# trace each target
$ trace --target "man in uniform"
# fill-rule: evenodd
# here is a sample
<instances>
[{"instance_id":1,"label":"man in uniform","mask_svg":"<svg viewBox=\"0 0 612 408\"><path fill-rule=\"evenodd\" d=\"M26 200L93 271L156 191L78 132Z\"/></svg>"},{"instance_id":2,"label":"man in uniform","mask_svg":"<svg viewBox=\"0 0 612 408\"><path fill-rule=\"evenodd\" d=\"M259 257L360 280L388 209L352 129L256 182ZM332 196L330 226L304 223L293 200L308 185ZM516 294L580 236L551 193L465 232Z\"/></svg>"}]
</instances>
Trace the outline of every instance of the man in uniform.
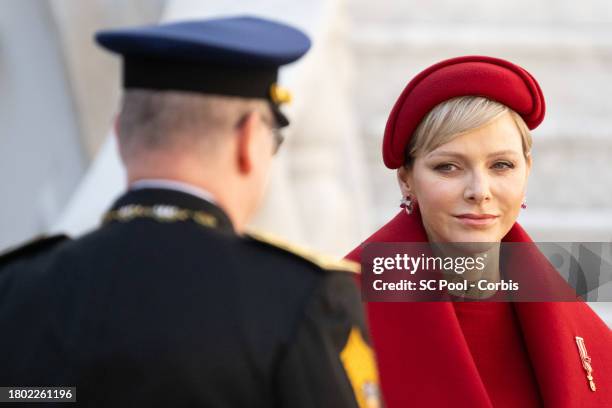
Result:
<instances>
[{"instance_id":1,"label":"man in uniform","mask_svg":"<svg viewBox=\"0 0 612 408\"><path fill-rule=\"evenodd\" d=\"M76 386L76 400L86 406L332 407L378 406L377 374L364 326L359 297L348 263L326 262L312 255L298 255L290 248L244 234L244 227L260 202L274 151L280 146L279 128L289 123L278 107L290 94L276 84L278 68L301 57L311 46L307 36L292 27L258 18L241 17L185 22L102 32L95 37L100 45L123 56L124 97L117 125L119 152L127 171L129 190L107 211L100 229L73 241L56 237L25 246L0 258L0 386Z\"/></svg>"}]
</instances>

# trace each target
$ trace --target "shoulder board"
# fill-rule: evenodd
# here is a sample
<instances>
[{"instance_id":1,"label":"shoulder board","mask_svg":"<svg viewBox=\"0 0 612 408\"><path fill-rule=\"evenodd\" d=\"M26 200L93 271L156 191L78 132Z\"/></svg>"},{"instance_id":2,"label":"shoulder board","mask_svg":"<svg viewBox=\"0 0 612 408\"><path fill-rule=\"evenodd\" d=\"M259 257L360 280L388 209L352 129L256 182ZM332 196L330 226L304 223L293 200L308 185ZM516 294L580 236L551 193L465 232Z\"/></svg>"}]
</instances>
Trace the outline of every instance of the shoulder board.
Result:
<instances>
[{"instance_id":1,"label":"shoulder board","mask_svg":"<svg viewBox=\"0 0 612 408\"><path fill-rule=\"evenodd\" d=\"M53 246L70 238L66 235L60 234L61 235L45 236L38 237L20 245L9 248L1 253L0 254L0 266L12 260L14 260L24 256L33 255L46 249L49 249Z\"/></svg>"},{"instance_id":2,"label":"shoulder board","mask_svg":"<svg viewBox=\"0 0 612 408\"><path fill-rule=\"evenodd\" d=\"M361 271L359 264L352 261L340 259L325 255L316 253L310 250L288 242L267 233L250 231L246 236L248 238L286 252L303 259L323 269L328 270L348 272L359 274Z\"/></svg>"}]
</instances>

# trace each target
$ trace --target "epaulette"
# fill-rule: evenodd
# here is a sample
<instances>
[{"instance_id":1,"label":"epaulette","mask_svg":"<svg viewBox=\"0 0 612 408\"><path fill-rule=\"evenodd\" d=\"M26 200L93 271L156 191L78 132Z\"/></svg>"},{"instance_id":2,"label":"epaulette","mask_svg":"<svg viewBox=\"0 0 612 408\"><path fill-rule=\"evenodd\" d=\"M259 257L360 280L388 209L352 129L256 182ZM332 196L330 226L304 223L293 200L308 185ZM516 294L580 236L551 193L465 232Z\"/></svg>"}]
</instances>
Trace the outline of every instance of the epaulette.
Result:
<instances>
[{"instance_id":1,"label":"epaulette","mask_svg":"<svg viewBox=\"0 0 612 408\"><path fill-rule=\"evenodd\" d=\"M46 249L49 249L53 246L70 238L62 233L57 235L49 236L40 236L19 245L11 247L1 253L0 254L0 266L8 263L8 262L27 255L33 255Z\"/></svg>"},{"instance_id":2,"label":"epaulette","mask_svg":"<svg viewBox=\"0 0 612 408\"><path fill-rule=\"evenodd\" d=\"M303 259L323 269L328 270L350 272L360 274L361 269L359 264L350 260L337 259L333 257L317 253L284 240L267 233L263 233L259 231L249 231L246 237L256 241L286 252Z\"/></svg>"}]
</instances>

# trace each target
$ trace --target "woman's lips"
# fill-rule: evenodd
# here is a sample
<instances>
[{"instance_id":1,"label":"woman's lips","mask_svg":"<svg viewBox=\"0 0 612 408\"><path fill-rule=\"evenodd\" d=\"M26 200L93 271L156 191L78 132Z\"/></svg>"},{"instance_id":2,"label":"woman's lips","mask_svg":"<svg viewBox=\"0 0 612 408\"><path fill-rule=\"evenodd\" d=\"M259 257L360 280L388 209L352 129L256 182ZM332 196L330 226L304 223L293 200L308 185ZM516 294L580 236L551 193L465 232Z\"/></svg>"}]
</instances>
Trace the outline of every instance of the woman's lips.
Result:
<instances>
[{"instance_id":1,"label":"woman's lips","mask_svg":"<svg viewBox=\"0 0 612 408\"><path fill-rule=\"evenodd\" d=\"M482 227L486 227L490 225L497 221L498 216L489 214L463 214L455 216L462 224L467 226Z\"/></svg>"}]
</instances>

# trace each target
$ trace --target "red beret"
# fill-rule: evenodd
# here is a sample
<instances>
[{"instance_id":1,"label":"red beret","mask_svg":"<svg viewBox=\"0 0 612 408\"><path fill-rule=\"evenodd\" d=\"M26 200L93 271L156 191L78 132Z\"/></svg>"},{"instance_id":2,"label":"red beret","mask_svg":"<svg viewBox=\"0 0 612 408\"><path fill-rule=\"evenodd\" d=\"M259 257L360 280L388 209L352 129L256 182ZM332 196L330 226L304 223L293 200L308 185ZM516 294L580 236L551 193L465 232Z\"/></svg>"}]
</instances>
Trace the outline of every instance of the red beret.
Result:
<instances>
[{"instance_id":1,"label":"red beret","mask_svg":"<svg viewBox=\"0 0 612 408\"><path fill-rule=\"evenodd\" d=\"M542 122L545 112L545 104L542 92L538 84L531 74L522 68L505 60L483 56L466 56L450 59L440 62L424 70L408 83L396 102L387 121L383 143L383 157L385 165L392 169L398 168L404 164L404 151L414 132L424 117L439 103L460 96L481 96L500 102L517 112L524 120L530 129L534 129Z\"/></svg>"}]
</instances>

